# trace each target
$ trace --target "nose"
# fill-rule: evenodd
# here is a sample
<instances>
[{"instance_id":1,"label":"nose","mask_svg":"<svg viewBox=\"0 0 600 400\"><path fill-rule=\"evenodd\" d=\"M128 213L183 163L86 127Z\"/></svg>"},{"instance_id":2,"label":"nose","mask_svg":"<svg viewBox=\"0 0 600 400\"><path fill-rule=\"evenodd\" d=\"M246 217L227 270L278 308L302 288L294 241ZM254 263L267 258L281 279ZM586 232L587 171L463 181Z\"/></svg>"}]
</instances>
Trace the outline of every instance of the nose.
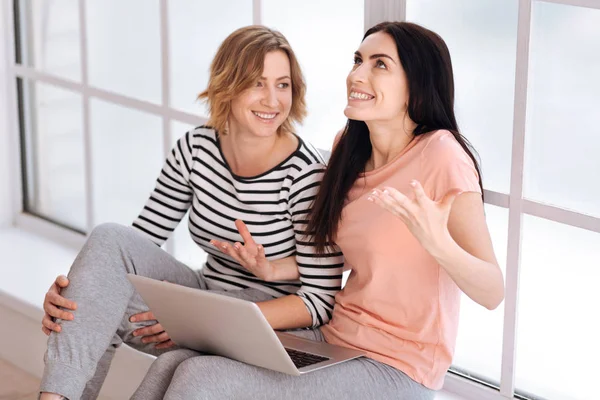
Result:
<instances>
[{"instance_id":1,"label":"nose","mask_svg":"<svg viewBox=\"0 0 600 400\"><path fill-rule=\"evenodd\" d=\"M276 88L270 87L265 90L265 95L263 99L263 104L271 108L276 108L278 104L278 102Z\"/></svg>"},{"instance_id":2,"label":"nose","mask_svg":"<svg viewBox=\"0 0 600 400\"><path fill-rule=\"evenodd\" d=\"M348 83L362 83L366 82L367 78L367 68L363 68L365 64L360 64L362 65L359 65L354 69L350 72L347 79Z\"/></svg>"}]
</instances>

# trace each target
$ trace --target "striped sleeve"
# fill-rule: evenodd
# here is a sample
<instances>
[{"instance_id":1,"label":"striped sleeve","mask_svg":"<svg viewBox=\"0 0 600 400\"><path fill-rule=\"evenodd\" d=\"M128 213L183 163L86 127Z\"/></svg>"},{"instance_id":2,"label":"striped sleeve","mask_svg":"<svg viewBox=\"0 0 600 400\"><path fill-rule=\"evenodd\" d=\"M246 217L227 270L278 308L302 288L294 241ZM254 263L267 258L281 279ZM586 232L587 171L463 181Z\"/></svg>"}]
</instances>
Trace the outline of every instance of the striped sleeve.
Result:
<instances>
[{"instance_id":1,"label":"striped sleeve","mask_svg":"<svg viewBox=\"0 0 600 400\"><path fill-rule=\"evenodd\" d=\"M306 231L309 212L318 190L325 168L324 164L311 164L298 173L291 186L289 200L290 209L296 240L296 261L298 266L301 284L300 288L296 293L304 302L312 318L312 326L316 327L327 323L331 318L334 302L334 296L341 289L342 273L344 263L342 253L336 248L331 252L318 256L314 247L310 241L310 233Z\"/></svg>"},{"instance_id":2,"label":"striped sleeve","mask_svg":"<svg viewBox=\"0 0 600 400\"><path fill-rule=\"evenodd\" d=\"M142 233L159 246L163 244L184 216L190 207L193 193L189 183L193 159L193 131L189 131L186 135L179 139L167 158L156 182L156 186L138 217L133 223L133 227Z\"/></svg>"}]
</instances>

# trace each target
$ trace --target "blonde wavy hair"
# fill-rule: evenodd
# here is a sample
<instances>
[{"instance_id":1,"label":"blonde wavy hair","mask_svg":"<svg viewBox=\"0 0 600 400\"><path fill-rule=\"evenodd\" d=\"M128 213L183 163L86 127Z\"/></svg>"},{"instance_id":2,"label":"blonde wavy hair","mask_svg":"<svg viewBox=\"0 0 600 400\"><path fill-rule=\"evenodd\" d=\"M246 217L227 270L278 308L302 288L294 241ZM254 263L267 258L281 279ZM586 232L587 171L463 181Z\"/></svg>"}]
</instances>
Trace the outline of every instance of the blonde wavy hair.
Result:
<instances>
[{"instance_id":1,"label":"blonde wavy hair","mask_svg":"<svg viewBox=\"0 0 600 400\"><path fill-rule=\"evenodd\" d=\"M293 132L293 124L302 122L307 113L305 99L306 87L300 66L293 51L286 38L279 32L263 26L254 25L241 28L235 31L226 38L219 48L211 64L209 81L207 89L198 95L198 99L206 102L209 109L209 120L207 124L222 134L227 132L227 123L231 110L231 101L256 83L262 74L266 54L273 51L283 51L289 59L291 72L292 104L289 116L278 129L278 133L285 132Z\"/></svg>"}]
</instances>

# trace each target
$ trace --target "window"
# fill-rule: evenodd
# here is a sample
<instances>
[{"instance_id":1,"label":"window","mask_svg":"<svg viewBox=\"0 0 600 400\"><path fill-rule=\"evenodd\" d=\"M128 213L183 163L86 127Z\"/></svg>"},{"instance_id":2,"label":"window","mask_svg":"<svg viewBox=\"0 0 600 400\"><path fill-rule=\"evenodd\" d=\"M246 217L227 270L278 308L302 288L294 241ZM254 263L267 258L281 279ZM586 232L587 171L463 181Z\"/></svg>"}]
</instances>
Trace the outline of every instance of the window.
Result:
<instances>
[{"instance_id":1,"label":"window","mask_svg":"<svg viewBox=\"0 0 600 400\"><path fill-rule=\"evenodd\" d=\"M600 2L593 0L344 0L320 1L230 0L226 3L203 0L13 0L16 60L9 76L17 85L22 143L24 212L84 234L104 220L129 224L142 208L170 148L186 131L206 121L207 109L195 99L207 84L209 64L222 40L235 29L258 22L282 31L297 54L307 82L309 116L296 132L323 150L329 150L335 134L344 124L343 108L346 103L345 77L352 66L352 57L366 28L381 20L407 19L437 31L448 44L453 59L458 125L481 155L486 202L485 211L496 254L506 278L506 301L491 313L464 296L450 387L461 395L478 388L477 398L560 398L587 399L596 396L593 372L600 348L595 339L592 314L600 300L595 289L600 278L596 269L600 240L600 189L596 175L600 168L600 141L596 132L600 122L600 38ZM190 239L185 218L164 247L190 266L200 267L205 256Z\"/></svg>"}]
</instances>

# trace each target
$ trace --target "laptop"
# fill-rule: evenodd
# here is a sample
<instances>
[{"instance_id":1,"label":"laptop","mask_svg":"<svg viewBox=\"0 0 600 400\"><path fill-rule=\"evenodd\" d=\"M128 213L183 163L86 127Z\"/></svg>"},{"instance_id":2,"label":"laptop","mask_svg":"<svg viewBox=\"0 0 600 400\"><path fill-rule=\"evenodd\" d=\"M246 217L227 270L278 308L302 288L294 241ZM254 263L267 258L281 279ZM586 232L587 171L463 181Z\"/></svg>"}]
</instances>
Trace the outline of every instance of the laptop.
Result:
<instances>
[{"instance_id":1,"label":"laptop","mask_svg":"<svg viewBox=\"0 0 600 400\"><path fill-rule=\"evenodd\" d=\"M128 274L128 278L175 344L182 347L229 358L249 364L297 376L363 356L363 352L322 342L305 339L288 333L274 331L256 304L252 302L131 274Z\"/></svg>"}]
</instances>

